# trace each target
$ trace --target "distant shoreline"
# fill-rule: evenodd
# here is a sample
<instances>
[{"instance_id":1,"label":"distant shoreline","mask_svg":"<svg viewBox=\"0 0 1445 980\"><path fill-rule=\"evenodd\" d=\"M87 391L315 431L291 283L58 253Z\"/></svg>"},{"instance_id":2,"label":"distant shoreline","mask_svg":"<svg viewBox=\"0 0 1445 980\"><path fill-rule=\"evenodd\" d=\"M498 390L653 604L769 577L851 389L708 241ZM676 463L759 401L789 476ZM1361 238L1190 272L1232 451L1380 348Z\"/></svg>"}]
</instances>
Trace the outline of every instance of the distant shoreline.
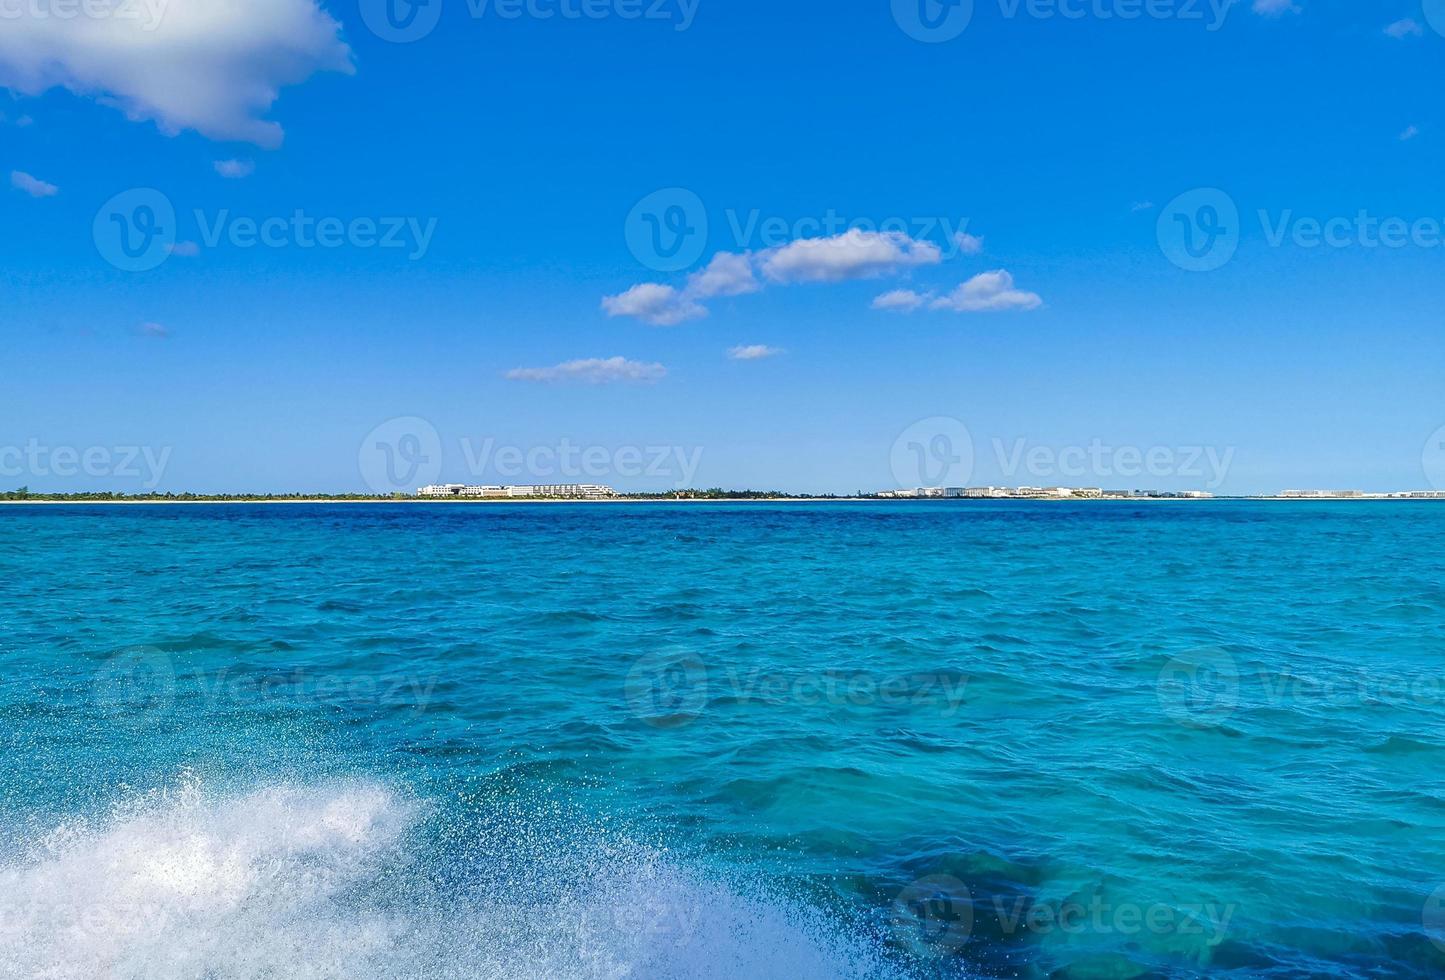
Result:
<instances>
[{"instance_id":1,"label":"distant shoreline","mask_svg":"<svg viewBox=\"0 0 1445 980\"><path fill-rule=\"evenodd\" d=\"M574 499L561 498L439 499L399 498L333 498L267 499L228 498L198 499L100 499L93 500L43 499L0 500L0 506L162 506L247 505L270 506L341 505L371 506L380 505L478 506L519 505L720 504L769 504L845 503L930 504L965 501L970 502L995 501L1025 504L1084 503L1088 504L1133 503L1166 504L1208 504L1214 502L1292 502L1296 503L1361 502L1410 502L1445 501L1445 497L1389 497L1384 495L1349 497L1292 497L1270 495L1266 496L1217 496L1208 498L1131 497L1082 498L1030 497L881 498L865 497L642 498Z\"/></svg>"}]
</instances>

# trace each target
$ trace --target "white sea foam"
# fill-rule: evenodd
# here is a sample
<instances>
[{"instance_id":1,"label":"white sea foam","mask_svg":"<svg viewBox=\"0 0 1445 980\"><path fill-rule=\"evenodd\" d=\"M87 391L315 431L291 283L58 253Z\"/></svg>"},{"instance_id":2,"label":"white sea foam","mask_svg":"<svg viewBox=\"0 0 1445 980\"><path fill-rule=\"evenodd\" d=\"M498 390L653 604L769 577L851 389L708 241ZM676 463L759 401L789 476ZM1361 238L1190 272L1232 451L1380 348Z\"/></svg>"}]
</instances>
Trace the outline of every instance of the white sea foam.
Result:
<instances>
[{"instance_id":1,"label":"white sea foam","mask_svg":"<svg viewBox=\"0 0 1445 980\"><path fill-rule=\"evenodd\" d=\"M531 827L514 829L522 844L498 860L489 842L478 844L476 880L444 886L437 862L413 831L427 809L380 784L275 785L212 799L196 784L134 802L102 821L67 823L0 862L0 976L35 978L363 978L590 978L875 977L890 973L880 955L823 915L787 901L763 900L680 871L654 849L589 838L579 854L576 839Z\"/></svg>"}]
</instances>

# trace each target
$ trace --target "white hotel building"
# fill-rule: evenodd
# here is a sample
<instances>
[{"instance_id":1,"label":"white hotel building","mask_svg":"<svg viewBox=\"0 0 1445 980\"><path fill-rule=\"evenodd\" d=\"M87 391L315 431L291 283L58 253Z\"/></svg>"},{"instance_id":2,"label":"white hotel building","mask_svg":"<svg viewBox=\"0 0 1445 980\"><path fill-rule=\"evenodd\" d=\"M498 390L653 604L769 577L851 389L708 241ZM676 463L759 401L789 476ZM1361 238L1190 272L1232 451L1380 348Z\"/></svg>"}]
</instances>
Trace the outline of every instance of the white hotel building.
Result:
<instances>
[{"instance_id":1,"label":"white hotel building","mask_svg":"<svg viewBox=\"0 0 1445 980\"><path fill-rule=\"evenodd\" d=\"M498 499L539 497L581 499L604 499L616 497L616 492L610 487L598 485L545 485L523 486L476 486L456 484L426 486L419 489L417 495L424 498L483 499Z\"/></svg>"}]
</instances>

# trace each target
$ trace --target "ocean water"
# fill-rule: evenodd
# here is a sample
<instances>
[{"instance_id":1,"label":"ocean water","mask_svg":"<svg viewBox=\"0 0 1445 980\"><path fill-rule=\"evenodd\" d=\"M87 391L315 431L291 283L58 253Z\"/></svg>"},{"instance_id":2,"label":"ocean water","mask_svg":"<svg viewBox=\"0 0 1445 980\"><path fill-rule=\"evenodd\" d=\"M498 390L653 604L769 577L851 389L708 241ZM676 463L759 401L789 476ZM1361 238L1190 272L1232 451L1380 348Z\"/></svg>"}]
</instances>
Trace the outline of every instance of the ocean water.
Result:
<instances>
[{"instance_id":1,"label":"ocean water","mask_svg":"<svg viewBox=\"0 0 1445 980\"><path fill-rule=\"evenodd\" d=\"M1445 506L1421 503L921 502L813 504L0 507L0 977L587 977L906 977L1441 976L1445 962Z\"/></svg>"}]
</instances>

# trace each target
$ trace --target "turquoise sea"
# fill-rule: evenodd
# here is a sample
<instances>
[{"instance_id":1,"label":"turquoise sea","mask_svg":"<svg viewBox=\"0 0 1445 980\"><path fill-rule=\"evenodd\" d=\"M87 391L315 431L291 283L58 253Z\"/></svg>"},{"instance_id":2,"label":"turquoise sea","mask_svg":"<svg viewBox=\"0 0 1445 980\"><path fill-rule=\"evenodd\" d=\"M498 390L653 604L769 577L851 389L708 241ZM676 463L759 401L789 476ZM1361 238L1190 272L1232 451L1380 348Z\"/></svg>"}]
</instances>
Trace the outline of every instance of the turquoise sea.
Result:
<instances>
[{"instance_id":1,"label":"turquoise sea","mask_svg":"<svg viewBox=\"0 0 1445 980\"><path fill-rule=\"evenodd\" d=\"M1445 956L1445 504L1387 503L898 501L893 503L0 507L0 977L455 978L1441 976Z\"/></svg>"}]
</instances>

